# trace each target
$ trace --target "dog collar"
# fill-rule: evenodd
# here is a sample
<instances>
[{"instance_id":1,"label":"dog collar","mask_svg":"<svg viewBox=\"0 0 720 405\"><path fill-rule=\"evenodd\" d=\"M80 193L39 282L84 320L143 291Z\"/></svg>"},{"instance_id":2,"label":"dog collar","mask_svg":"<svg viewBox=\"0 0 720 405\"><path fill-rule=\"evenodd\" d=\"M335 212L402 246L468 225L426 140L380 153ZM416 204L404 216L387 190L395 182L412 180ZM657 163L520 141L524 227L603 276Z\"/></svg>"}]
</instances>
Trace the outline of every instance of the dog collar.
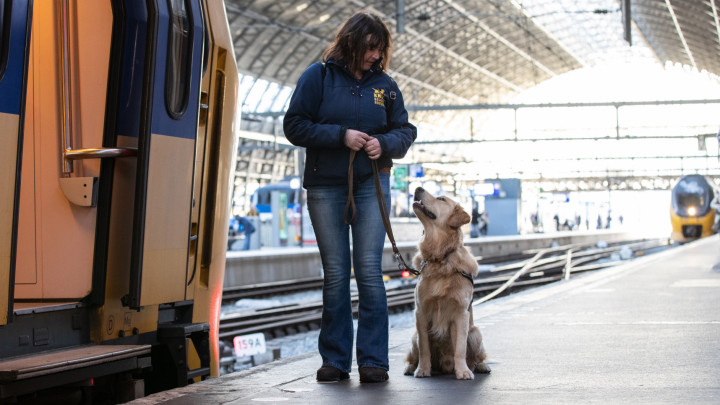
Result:
<instances>
[{"instance_id":1,"label":"dog collar","mask_svg":"<svg viewBox=\"0 0 720 405\"><path fill-rule=\"evenodd\" d=\"M422 259L421 264L424 262L424 263L431 262L436 262L438 263L443 261L451 254L457 250L458 249L454 248L445 253L441 259L432 260Z\"/></svg>"},{"instance_id":2,"label":"dog collar","mask_svg":"<svg viewBox=\"0 0 720 405\"><path fill-rule=\"evenodd\" d=\"M471 298L470 303L468 307L468 311L471 311L472 307L472 300L474 296L474 280L472 276L457 269L455 269L455 272L459 274L465 278L470 282L473 289L471 293ZM420 263L420 268L417 272L417 276L421 275L422 272L424 268L428 263L429 262L423 259Z\"/></svg>"},{"instance_id":3,"label":"dog collar","mask_svg":"<svg viewBox=\"0 0 720 405\"><path fill-rule=\"evenodd\" d=\"M435 260L427 260L423 258L420 263L420 269L418 270L416 275L420 275L424 268L428 263L429 262L436 262L438 263L444 261L449 255L453 253L456 249L452 249L447 252L446 252L442 258L443 259Z\"/></svg>"}]
</instances>

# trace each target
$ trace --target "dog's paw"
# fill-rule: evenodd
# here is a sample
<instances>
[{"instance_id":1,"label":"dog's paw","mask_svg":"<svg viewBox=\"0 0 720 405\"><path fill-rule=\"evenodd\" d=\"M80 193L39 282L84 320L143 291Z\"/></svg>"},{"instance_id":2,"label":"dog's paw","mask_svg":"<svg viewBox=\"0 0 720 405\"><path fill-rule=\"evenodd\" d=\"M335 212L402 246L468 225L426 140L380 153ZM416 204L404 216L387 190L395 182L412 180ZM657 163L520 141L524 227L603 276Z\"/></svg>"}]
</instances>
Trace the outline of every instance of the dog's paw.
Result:
<instances>
[{"instance_id":1,"label":"dog's paw","mask_svg":"<svg viewBox=\"0 0 720 405\"><path fill-rule=\"evenodd\" d=\"M474 375L473 372L466 368L465 370L457 370L455 371L456 379L463 380L470 380L474 379Z\"/></svg>"},{"instance_id":2,"label":"dog's paw","mask_svg":"<svg viewBox=\"0 0 720 405\"><path fill-rule=\"evenodd\" d=\"M404 372L404 375L413 375L417 367L417 365L407 365Z\"/></svg>"},{"instance_id":3,"label":"dog's paw","mask_svg":"<svg viewBox=\"0 0 720 405\"><path fill-rule=\"evenodd\" d=\"M475 372L485 374L487 374L491 372L491 370L487 364L483 363L478 363L480 364L476 364L475 368Z\"/></svg>"},{"instance_id":4,"label":"dog's paw","mask_svg":"<svg viewBox=\"0 0 720 405\"><path fill-rule=\"evenodd\" d=\"M421 378L430 377L431 375L431 370L429 369L425 370L425 369L418 368L415 372L415 377L417 378Z\"/></svg>"}]
</instances>

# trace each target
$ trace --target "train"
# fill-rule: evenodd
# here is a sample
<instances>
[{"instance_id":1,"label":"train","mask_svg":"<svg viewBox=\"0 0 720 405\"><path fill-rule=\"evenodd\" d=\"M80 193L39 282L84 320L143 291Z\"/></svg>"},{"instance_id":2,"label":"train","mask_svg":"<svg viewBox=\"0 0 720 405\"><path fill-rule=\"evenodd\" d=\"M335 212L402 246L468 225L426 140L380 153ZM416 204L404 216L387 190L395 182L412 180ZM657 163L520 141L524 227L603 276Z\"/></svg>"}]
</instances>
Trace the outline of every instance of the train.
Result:
<instances>
[{"instance_id":1,"label":"train","mask_svg":"<svg viewBox=\"0 0 720 405\"><path fill-rule=\"evenodd\" d=\"M250 201L251 206L257 211L261 229L261 235L266 233L268 237L261 236L262 243L269 246L290 244L299 246L316 244L315 234L307 210L305 190L301 187L301 178L297 176L287 176L281 181L267 184L256 189L251 196Z\"/></svg>"},{"instance_id":2,"label":"train","mask_svg":"<svg viewBox=\"0 0 720 405\"><path fill-rule=\"evenodd\" d=\"M259 214L265 214L268 216L272 215L272 193L277 192L279 202L286 204L287 208L294 211L298 210L304 198L304 191L302 187L300 178L296 176L289 176L282 181L268 184L258 188L251 196L250 202L255 208Z\"/></svg>"},{"instance_id":3,"label":"train","mask_svg":"<svg viewBox=\"0 0 720 405\"><path fill-rule=\"evenodd\" d=\"M682 243L713 235L717 231L713 229L716 214L715 210L711 207L711 203L719 191L714 188L713 183L704 176L696 174L681 176L672 188L671 193L670 219L672 226L671 240Z\"/></svg>"},{"instance_id":4,"label":"train","mask_svg":"<svg viewBox=\"0 0 720 405\"><path fill-rule=\"evenodd\" d=\"M218 326L226 257L228 222L231 210L231 174L236 162L238 71L224 2L212 0L16 0L0 2L0 132L3 138L0 221L0 403L118 403L219 375Z\"/></svg>"}]
</instances>

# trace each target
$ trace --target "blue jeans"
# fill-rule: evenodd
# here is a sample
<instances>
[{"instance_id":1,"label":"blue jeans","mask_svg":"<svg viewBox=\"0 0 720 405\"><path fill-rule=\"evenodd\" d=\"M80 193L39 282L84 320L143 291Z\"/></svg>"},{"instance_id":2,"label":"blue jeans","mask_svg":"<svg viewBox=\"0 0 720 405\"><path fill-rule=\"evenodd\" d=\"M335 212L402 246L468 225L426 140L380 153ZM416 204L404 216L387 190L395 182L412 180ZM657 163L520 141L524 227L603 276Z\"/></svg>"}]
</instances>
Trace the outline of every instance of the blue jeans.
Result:
<instances>
[{"instance_id":1,"label":"blue jeans","mask_svg":"<svg viewBox=\"0 0 720 405\"><path fill-rule=\"evenodd\" d=\"M314 186L307 189L307 205L319 249L324 272L323 309L318 347L324 366L332 366L346 372L351 372L353 337L354 333L350 286L351 272L351 258L349 236L351 230L353 243L352 262L358 293L358 321L356 347L356 356L358 367L376 367L389 370L388 351L388 314L387 301L381 266L385 237L385 230L377 200L374 180L371 176L367 181L354 185L354 196L356 207L356 214L353 224L346 225L343 217L348 191L348 186ZM380 179L386 204L390 208L389 187L389 174L381 172Z\"/></svg>"},{"instance_id":2,"label":"blue jeans","mask_svg":"<svg viewBox=\"0 0 720 405\"><path fill-rule=\"evenodd\" d=\"M243 249L244 250L246 251L250 249L251 240L251 236L253 232L245 232L245 238L244 242Z\"/></svg>"}]
</instances>

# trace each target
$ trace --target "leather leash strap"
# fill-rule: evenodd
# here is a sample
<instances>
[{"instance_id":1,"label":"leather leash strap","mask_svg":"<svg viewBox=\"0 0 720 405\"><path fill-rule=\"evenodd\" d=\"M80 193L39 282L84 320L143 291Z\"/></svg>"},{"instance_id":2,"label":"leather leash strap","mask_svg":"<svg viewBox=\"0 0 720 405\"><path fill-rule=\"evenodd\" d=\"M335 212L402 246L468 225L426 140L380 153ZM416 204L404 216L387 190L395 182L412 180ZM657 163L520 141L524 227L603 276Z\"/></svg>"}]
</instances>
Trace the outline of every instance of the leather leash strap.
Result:
<instances>
[{"instance_id":1,"label":"leather leash strap","mask_svg":"<svg viewBox=\"0 0 720 405\"><path fill-rule=\"evenodd\" d=\"M353 172L353 164L356 153L357 152L351 149L349 157L348 178L348 196L344 212L344 220L346 225L349 225L353 223L355 218L356 212L356 208L354 200L353 185L354 185ZM348 213L351 208L352 214L348 221Z\"/></svg>"},{"instance_id":2,"label":"leather leash strap","mask_svg":"<svg viewBox=\"0 0 720 405\"><path fill-rule=\"evenodd\" d=\"M398 265L399 271L407 270L416 276L419 272L406 264L396 245L392 231L387 207L384 200L382 187L380 183L378 169L376 160L371 160L371 163L378 202L385 229L392 246L394 257ZM349 159L348 176L348 197L345 208L344 216L346 224L350 224L354 221L356 210L353 193L353 162L357 151L351 150ZM349 209L352 209L352 214L349 220L347 220Z\"/></svg>"}]
</instances>

